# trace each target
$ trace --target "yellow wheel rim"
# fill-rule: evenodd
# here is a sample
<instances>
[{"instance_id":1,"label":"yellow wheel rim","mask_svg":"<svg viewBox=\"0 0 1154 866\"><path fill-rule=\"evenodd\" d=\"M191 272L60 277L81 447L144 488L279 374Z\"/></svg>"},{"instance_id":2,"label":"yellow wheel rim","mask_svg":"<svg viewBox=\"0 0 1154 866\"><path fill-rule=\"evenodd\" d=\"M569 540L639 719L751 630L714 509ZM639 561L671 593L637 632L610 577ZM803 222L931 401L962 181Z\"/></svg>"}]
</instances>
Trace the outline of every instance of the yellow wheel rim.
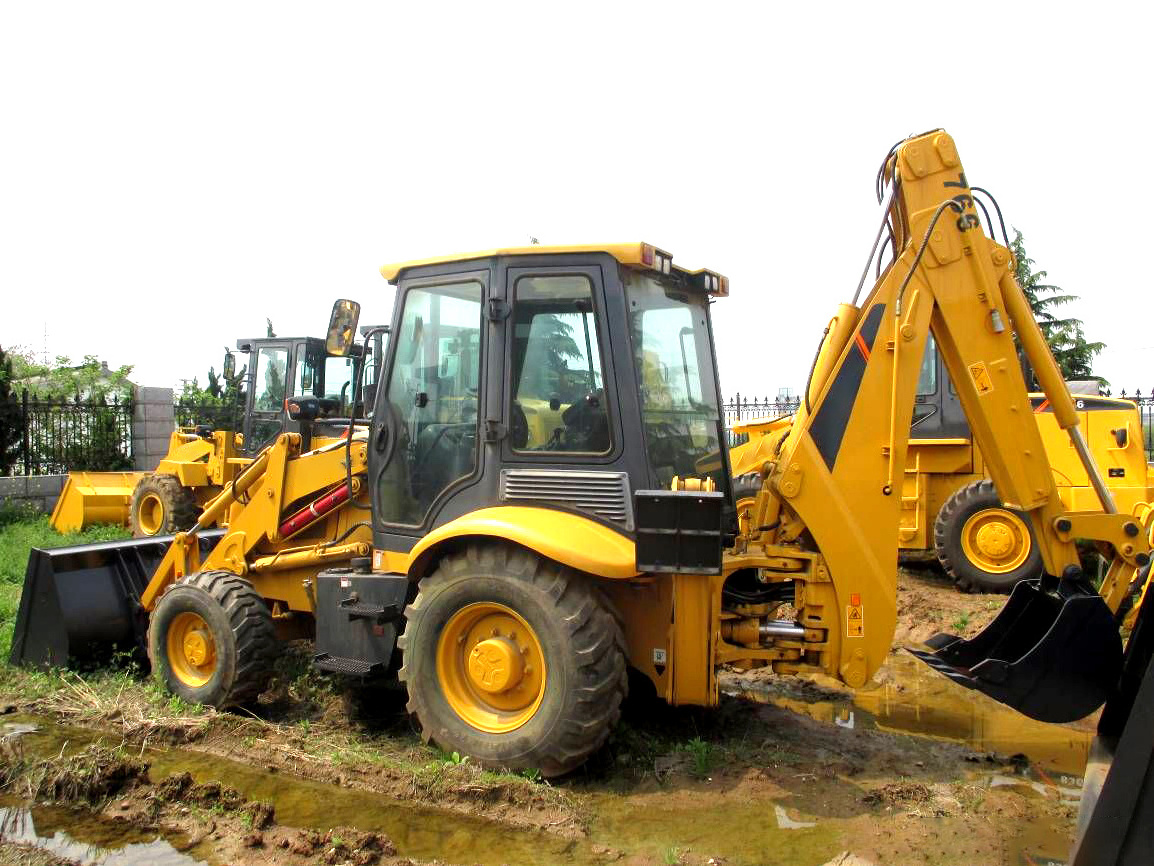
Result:
<instances>
[{"instance_id":1,"label":"yellow wheel rim","mask_svg":"<svg viewBox=\"0 0 1154 866\"><path fill-rule=\"evenodd\" d=\"M174 617L168 628L166 640L167 658L172 672L182 684L193 688L205 685L215 673L217 665L217 654L210 627L201 616L192 612L183 612Z\"/></svg>"},{"instance_id":2,"label":"yellow wheel rim","mask_svg":"<svg viewBox=\"0 0 1154 866\"><path fill-rule=\"evenodd\" d=\"M989 508L975 513L964 523L961 540L963 551L970 562L985 572L999 574L1011 573L1025 563L1031 553L1032 541L1028 528L1020 517L1003 508Z\"/></svg>"},{"instance_id":3,"label":"yellow wheel rim","mask_svg":"<svg viewBox=\"0 0 1154 866\"><path fill-rule=\"evenodd\" d=\"M165 506L159 495L150 492L143 495L139 502L137 513L137 520L140 530L147 535L155 535L160 533L165 521Z\"/></svg>"},{"instance_id":4,"label":"yellow wheel rim","mask_svg":"<svg viewBox=\"0 0 1154 866\"><path fill-rule=\"evenodd\" d=\"M547 672L541 644L533 630L521 616L507 606L491 602L470 604L456 612L442 630L437 643L436 658L437 677L447 701L455 713L470 726L486 733L505 733L516 729L531 719L540 707L545 691Z\"/></svg>"}]
</instances>

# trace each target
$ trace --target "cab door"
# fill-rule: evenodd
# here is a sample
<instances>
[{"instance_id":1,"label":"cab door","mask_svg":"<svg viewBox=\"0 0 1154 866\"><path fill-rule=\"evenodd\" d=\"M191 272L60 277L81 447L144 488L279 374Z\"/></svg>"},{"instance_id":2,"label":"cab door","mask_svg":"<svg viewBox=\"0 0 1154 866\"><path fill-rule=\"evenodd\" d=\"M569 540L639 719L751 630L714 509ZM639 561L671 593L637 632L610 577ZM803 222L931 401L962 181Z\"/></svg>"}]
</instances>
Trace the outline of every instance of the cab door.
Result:
<instances>
[{"instance_id":1,"label":"cab door","mask_svg":"<svg viewBox=\"0 0 1154 866\"><path fill-rule=\"evenodd\" d=\"M247 456L254 456L275 440L284 429L285 398L290 395L289 384L294 376L291 340L281 342L263 341L253 346L249 363L247 407L244 422L244 443L242 453Z\"/></svg>"},{"instance_id":2,"label":"cab door","mask_svg":"<svg viewBox=\"0 0 1154 866\"><path fill-rule=\"evenodd\" d=\"M386 374L379 391L370 431L370 477L374 509L374 546L386 550L407 551L417 538L434 525L453 496L474 483L481 473L481 434L484 333L482 304L488 279L488 271L469 271L403 281L399 290Z\"/></svg>"}]
</instances>

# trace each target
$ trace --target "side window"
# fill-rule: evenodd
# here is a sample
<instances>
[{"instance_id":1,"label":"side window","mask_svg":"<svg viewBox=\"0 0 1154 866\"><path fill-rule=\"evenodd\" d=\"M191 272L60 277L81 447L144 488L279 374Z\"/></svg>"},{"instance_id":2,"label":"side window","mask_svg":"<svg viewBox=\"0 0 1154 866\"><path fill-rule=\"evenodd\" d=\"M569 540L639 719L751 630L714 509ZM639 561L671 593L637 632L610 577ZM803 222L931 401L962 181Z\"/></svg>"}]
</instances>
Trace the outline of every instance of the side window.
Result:
<instances>
[{"instance_id":1,"label":"side window","mask_svg":"<svg viewBox=\"0 0 1154 866\"><path fill-rule=\"evenodd\" d=\"M324 365L323 397L338 401L343 409L348 406L351 395L356 358L349 356L333 356L325 358Z\"/></svg>"},{"instance_id":2,"label":"side window","mask_svg":"<svg viewBox=\"0 0 1154 866\"><path fill-rule=\"evenodd\" d=\"M480 365L481 284L471 281L409 290L405 295L396 352L387 391L387 410L392 413L392 429L396 431L396 443L391 461L380 476L379 505L383 522L419 526L436 497L452 483L475 472L477 456L478 413L478 388Z\"/></svg>"},{"instance_id":3,"label":"side window","mask_svg":"<svg viewBox=\"0 0 1154 866\"><path fill-rule=\"evenodd\" d=\"M936 343L931 333L927 339L925 351L923 357L918 381L917 396L927 396L937 393L937 380L938 354L936 348Z\"/></svg>"},{"instance_id":4,"label":"side window","mask_svg":"<svg viewBox=\"0 0 1154 866\"><path fill-rule=\"evenodd\" d=\"M610 450L611 442L607 405L604 393L604 373L598 342L598 330L591 281L583 275L526 276L516 280L514 291L512 393L510 442L517 452L561 452L603 454Z\"/></svg>"},{"instance_id":5,"label":"side window","mask_svg":"<svg viewBox=\"0 0 1154 866\"><path fill-rule=\"evenodd\" d=\"M254 385L255 391L254 410L259 411L280 411L283 407L285 396L285 387L288 357L287 348L265 347L259 351Z\"/></svg>"},{"instance_id":6,"label":"side window","mask_svg":"<svg viewBox=\"0 0 1154 866\"><path fill-rule=\"evenodd\" d=\"M302 346L298 351L295 380L294 395L299 397L316 395L316 387L318 383L318 370L321 359L306 346Z\"/></svg>"}]
</instances>

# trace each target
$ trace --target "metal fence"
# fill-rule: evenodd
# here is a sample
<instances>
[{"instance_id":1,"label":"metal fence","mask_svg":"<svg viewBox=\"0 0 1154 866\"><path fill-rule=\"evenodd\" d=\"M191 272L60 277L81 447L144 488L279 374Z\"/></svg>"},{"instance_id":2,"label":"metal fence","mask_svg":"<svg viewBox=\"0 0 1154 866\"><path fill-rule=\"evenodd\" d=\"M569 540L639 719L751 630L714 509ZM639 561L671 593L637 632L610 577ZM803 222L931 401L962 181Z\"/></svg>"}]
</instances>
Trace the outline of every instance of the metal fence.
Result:
<instances>
[{"instance_id":1,"label":"metal fence","mask_svg":"<svg viewBox=\"0 0 1154 866\"><path fill-rule=\"evenodd\" d=\"M794 413L799 407L801 398L744 397L738 394L723 403L723 411L731 446L746 442L749 435L732 433L732 427L739 422L765 417L777 417ZM1137 404L1140 414L1144 442L1148 460L1154 461L1154 388L1144 394L1140 388L1131 393L1124 389L1115 396L1133 401ZM1111 396L1108 390L1106 395Z\"/></svg>"},{"instance_id":2,"label":"metal fence","mask_svg":"<svg viewBox=\"0 0 1154 866\"><path fill-rule=\"evenodd\" d=\"M132 443L133 403L130 399L113 396L108 398L49 398L32 394L25 390L21 394L18 424L22 431L17 460L12 469L12 475L48 475L77 470L111 471L133 469Z\"/></svg>"},{"instance_id":3,"label":"metal fence","mask_svg":"<svg viewBox=\"0 0 1154 866\"><path fill-rule=\"evenodd\" d=\"M785 416L796 412L800 405L800 398L768 397L747 397L737 394L732 398L723 402L722 406L725 424L728 434L730 447L748 442L748 434L732 432L733 426L741 422L760 418Z\"/></svg>"}]
</instances>

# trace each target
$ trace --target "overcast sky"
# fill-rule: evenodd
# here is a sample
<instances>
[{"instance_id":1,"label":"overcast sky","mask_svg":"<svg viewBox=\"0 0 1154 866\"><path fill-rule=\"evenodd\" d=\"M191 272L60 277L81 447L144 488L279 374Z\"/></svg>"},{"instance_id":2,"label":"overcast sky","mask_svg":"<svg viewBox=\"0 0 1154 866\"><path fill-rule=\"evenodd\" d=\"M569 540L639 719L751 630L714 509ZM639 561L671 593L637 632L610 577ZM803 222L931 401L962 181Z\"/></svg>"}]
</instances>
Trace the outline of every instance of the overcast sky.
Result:
<instances>
[{"instance_id":1,"label":"overcast sky","mask_svg":"<svg viewBox=\"0 0 1154 866\"><path fill-rule=\"evenodd\" d=\"M0 5L0 344L134 365L137 383L166 386L206 371L238 337L263 335L267 315L281 334L321 334L336 296L362 301L362 323L388 321L394 293L376 269L385 262L500 245L645 240L663 247L682 265L709 267L731 276L732 296L714 307L723 392L766 393L800 385L834 305L852 295L880 217L872 186L877 165L895 140L940 125L953 133L970 181L991 191L1051 281L1082 297L1073 313L1085 320L1087 337L1109 343L1096 368L1118 388L1153 387L1150 273L1143 267L1151 224L1146 163L1151 144L1150 8L1144 4L757 4L469 4L459 8L429 4L82 3L11 2Z\"/></svg>"}]
</instances>

